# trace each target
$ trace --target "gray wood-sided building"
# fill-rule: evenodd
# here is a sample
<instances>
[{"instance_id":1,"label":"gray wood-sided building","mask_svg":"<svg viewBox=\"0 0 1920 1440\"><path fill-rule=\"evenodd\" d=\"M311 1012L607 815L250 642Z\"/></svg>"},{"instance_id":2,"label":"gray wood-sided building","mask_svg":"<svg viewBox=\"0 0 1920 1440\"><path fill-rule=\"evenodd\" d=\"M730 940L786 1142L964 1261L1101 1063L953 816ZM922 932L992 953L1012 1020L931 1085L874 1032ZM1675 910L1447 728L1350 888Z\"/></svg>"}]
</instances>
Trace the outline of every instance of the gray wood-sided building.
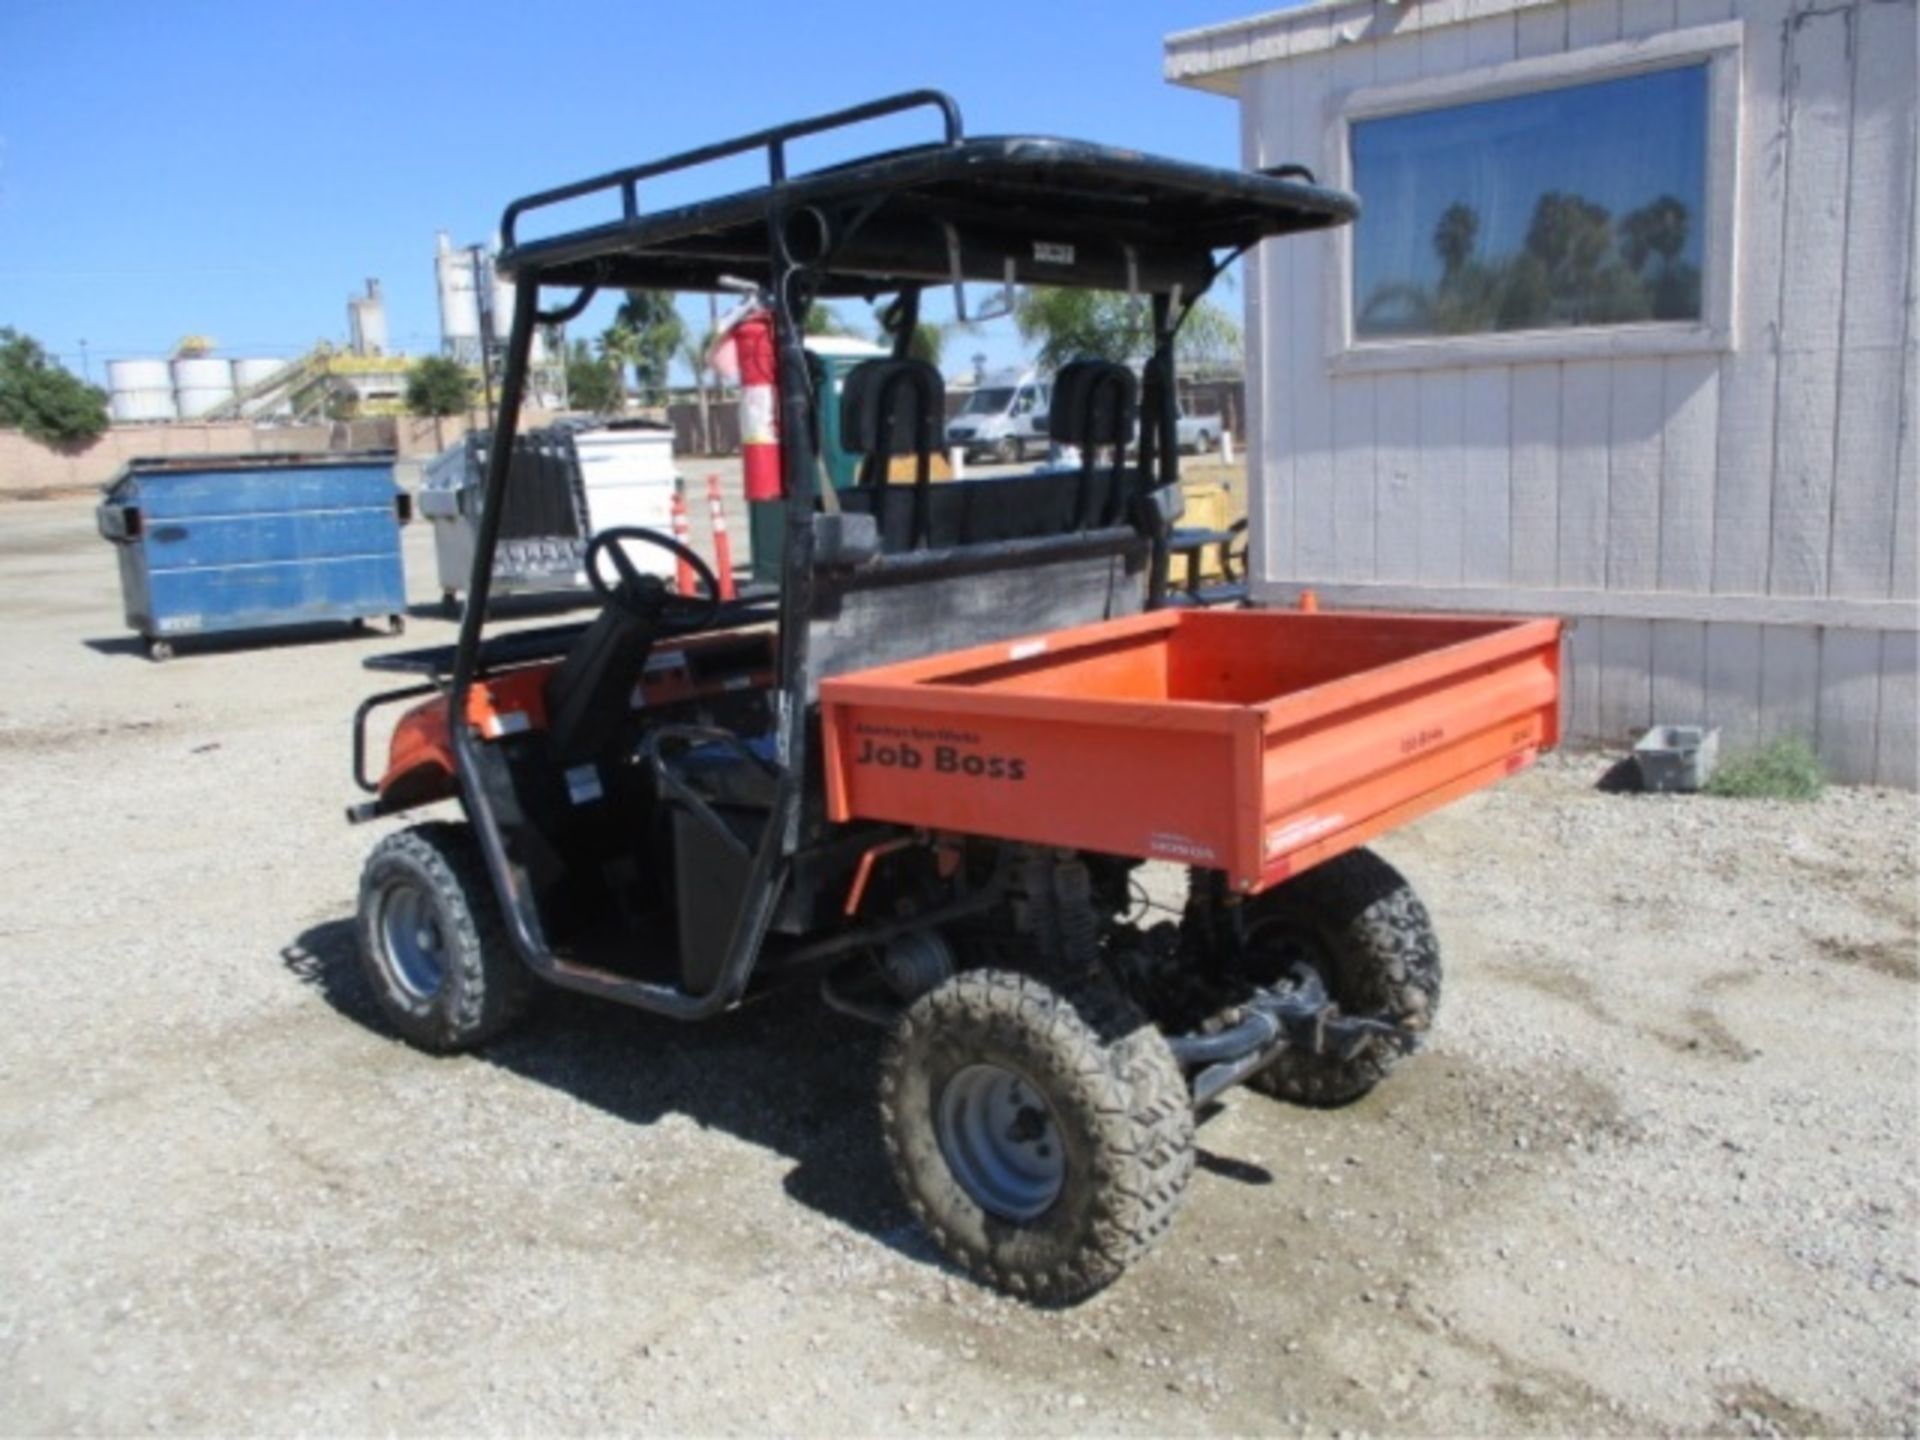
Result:
<instances>
[{"instance_id":1,"label":"gray wood-sided building","mask_svg":"<svg viewBox=\"0 0 1920 1440\"><path fill-rule=\"evenodd\" d=\"M1299 164L1362 195L1363 217L1350 231L1266 244L1246 265L1250 494L1256 596L1279 602L1310 586L1330 605L1558 614L1571 619L1566 697L1569 736L1615 742L1653 722L1713 722L1735 746L1797 731L1814 741L1836 779L1916 785L1916 534L1920 529L1916 473L1916 10L1914 0L1334 0L1168 37L1167 78L1238 99L1245 165Z\"/></svg>"}]
</instances>

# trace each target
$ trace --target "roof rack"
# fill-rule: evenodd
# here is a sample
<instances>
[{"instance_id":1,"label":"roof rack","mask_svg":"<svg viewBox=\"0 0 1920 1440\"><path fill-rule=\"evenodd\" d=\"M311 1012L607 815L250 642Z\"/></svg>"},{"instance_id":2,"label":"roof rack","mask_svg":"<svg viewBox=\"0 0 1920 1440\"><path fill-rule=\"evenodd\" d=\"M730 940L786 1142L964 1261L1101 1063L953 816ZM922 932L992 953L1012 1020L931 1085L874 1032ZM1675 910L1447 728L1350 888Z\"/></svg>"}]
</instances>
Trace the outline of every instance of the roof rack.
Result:
<instances>
[{"instance_id":1,"label":"roof rack","mask_svg":"<svg viewBox=\"0 0 1920 1440\"><path fill-rule=\"evenodd\" d=\"M775 250L816 270L821 295L876 295L903 286L973 281L1198 293L1213 278L1216 251L1242 249L1268 236L1340 225L1358 215L1358 201L1346 192L1320 186L1299 166L1258 173L1196 165L1120 149L1046 137L966 138L956 102L936 90L914 90L522 197L503 212L501 271L538 274L541 284L721 291L764 269ZM791 141L922 108L938 112L942 139L795 175L787 169ZM768 185L647 214L639 206L641 182L756 150L766 153ZM533 212L594 196L618 198L617 219L549 236L523 240L520 223Z\"/></svg>"}]
</instances>

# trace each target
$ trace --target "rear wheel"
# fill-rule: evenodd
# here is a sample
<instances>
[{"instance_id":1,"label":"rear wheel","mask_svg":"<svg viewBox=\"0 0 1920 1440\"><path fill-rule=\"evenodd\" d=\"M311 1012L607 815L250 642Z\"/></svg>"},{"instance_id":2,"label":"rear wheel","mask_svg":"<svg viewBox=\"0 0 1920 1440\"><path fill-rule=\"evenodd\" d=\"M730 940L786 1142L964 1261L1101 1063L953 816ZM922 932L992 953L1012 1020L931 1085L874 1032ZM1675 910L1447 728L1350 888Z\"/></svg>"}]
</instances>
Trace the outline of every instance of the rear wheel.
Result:
<instances>
[{"instance_id":1,"label":"rear wheel","mask_svg":"<svg viewBox=\"0 0 1920 1440\"><path fill-rule=\"evenodd\" d=\"M476 842L467 826L437 821L390 834L375 847L363 870L357 919L362 963L384 1016L403 1038L427 1051L450 1052L472 1048L501 1033L523 1014L532 993L532 978L513 950Z\"/></svg>"},{"instance_id":2,"label":"rear wheel","mask_svg":"<svg viewBox=\"0 0 1920 1440\"><path fill-rule=\"evenodd\" d=\"M881 1067L881 1110L885 1143L896 1178L915 1215L947 1257L988 1283L1012 1293L1058 1302L1077 1300L1107 1286L1150 1248L1177 1211L1192 1164L1192 1117L1180 1071L1158 1032L1110 986L1096 977L1058 988L1014 971L963 971L916 1000L894 1027Z\"/></svg>"},{"instance_id":3,"label":"rear wheel","mask_svg":"<svg viewBox=\"0 0 1920 1440\"><path fill-rule=\"evenodd\" d=\"M1442 975L1438 944L1427 909L1404 876L1373 852L1361 849L1325 862L1248 902L1245 933L1250 977L1263 983L1286 977L1298 962L1316 969L1342 1013L1376 1019L1413 1031L1429 1028L1439 1005ZM1348 1059L1290 1049L1248 1080L1251 1087L1277 1097L1313 1106L1337 1106L1363 1097L1387 1075L1401 1053L1391 1045L1375 1039Z\"/></svg>"}]
</instances>

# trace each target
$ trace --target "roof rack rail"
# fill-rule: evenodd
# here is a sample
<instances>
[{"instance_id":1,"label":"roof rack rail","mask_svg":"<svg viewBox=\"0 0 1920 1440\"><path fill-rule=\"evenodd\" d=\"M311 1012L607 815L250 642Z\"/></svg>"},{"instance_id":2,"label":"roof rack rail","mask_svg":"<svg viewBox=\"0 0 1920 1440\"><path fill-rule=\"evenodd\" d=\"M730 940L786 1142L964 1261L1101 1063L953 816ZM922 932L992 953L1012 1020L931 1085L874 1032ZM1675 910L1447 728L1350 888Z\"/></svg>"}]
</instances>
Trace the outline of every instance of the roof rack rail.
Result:
<instances>
[{"instance_id":1,"label":"roof rack rail","mask_svg":"<svg viewBox=\"0 0 1920 1440\"><path fill-rule=\"evenodd\" d=\"M770 185L781 185L786 179L786 144L793 140L921 108L933 108L942 112L945 146L957 146L965 136L958 104L944 92L922 89L900 93L860 105L767 129L516 199L504 209L500 229L502 250L512 250L516 244L516 223L526 213L600 192L617 190L621 198L623 224L639 219L638 182L764 147L767 152Z\"/></svg>"}]
</instances>

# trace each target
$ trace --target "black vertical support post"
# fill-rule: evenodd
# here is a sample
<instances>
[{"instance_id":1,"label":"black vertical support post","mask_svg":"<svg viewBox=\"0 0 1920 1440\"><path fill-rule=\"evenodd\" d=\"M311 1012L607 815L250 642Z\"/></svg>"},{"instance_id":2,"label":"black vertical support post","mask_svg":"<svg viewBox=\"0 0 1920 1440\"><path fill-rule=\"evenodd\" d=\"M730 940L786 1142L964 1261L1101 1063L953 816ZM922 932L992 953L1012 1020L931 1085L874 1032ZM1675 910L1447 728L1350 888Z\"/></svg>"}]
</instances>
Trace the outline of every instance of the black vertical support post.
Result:
<instances>
[{"instance_id":1,"label":"black vertical support post","mask_svg":"<svg viewBox=\"0 0 1920 1440\"><path fill-rule=\"evenodd\" d=\"M910 359L912 345L919 323L921 288L915 285L903 288L898 294L894 313L898 319L898 328L890 333L892 359Z\"/></svg>"},{"instance_id":2,"label":"black vertical support post","mask_svg":"<svg viewBox=\"0 0 1920 1440\"><path fill-rule=\"evenodd\" d=\"M552 964L536 905L516 882L476 760L479 741L466 720L468 696L476 675L479 640L489 601L492 575L537 313L540 279L537 270L519 276L498 413L494 423L466 603L463 610L449 695L449 734L462 796L515 944L528 964L541 971Z\"/></svg>"},{"instance_id":3,"label":"black vertical support post","mask_svg":"<svg viewBox=\"0 0 1920 1440\"><path fill-rule=\"evenodd\" d=\"M465 607L462 615L450 698L453 734L462 734L466 692L473 681L480 633L488 603L495 556L535 323L539 288L538 273L522 275L516 287L514 314L508 347L501 400L493 427L479 521Z\"/></svg>"},{"instance_id":4,"label":"black vertical support post","mask_svg":"<svg viewBox=\"0 0 1920 1440\"><path fill-rule=\"evenodd\" d=\"M780 686L779 746L785 786L797 791L806 783L808 635L813 599L813 556L816 465L803 328L804 314L792 313L799 270L786 256L781 238L785 212L776 207L773 217L774 320L778 350L779 427L786 506L779 640ZM781 850L790 855L799 844L800 804L785 805Z\"/></svg>"},{"instance_id":5,"label":"black vertical support post","mask_svg":"<svg viewBox=\"0 0 1920 1440\"><path fill-rule=\"evenodd\" d=\"M1152 315L1155 346L1150 363L1158 383L1153 387L1155 403L1153 415L1142 414L1143 427L1149 424L1158 427L1158 475L1153 477L1158 487L1178 486L1177 406L1171 295L1161 291L1152 297ZM1166 597L1172 523L1156 510L1147 608L1156 609L1164 605Z\"/></svg>"}]
</instances>

